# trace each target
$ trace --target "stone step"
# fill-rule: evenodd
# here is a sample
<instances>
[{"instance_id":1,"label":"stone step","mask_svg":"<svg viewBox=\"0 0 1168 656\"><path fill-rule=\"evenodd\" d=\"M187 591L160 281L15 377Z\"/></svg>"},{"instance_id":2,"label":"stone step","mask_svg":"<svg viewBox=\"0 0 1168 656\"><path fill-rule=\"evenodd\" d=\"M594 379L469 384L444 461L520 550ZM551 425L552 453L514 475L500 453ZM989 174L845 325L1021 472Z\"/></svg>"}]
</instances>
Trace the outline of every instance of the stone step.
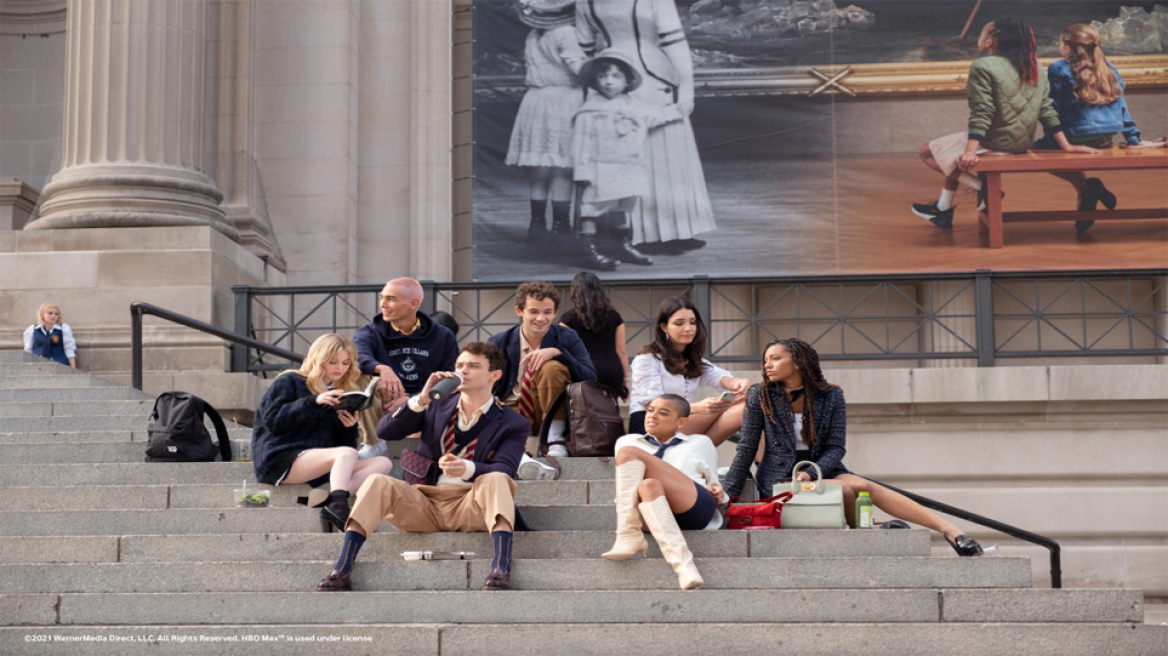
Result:
<instances>
[{"instance_id":1,"label":"stone step","mask_svg":"<svg viewBox=\"0 0 1168 656\"><path fill-rule=\"evenodd\" d=\"M0 464L0 483L9 486L43 486L48 480L60 485L132 485L233 483L244 480L254 481L256 476L251 462L169 463L156 463L136 462L132 463L31 464ZM592 459L567 459L562 480L604 481L603 477L587 475L595 465L608 465ZM610 467L608 484L612 485ZM395 473L401 468L395 467Z\"/></svg>"},{"instance_id":2,"label":"stone step","mask_svg":"<svg viewBox=\"0 0 1168 656\"><path fill-rule=\"evenodd\" d=\"M0 390L41 389L52 389L86 387L116 387L120 389L127 389L123 386L100 377L78 372L74 374L63 372L59 375L28 377L6 376L0 378Z\"/></svg>"},{"instance_id":3,"label":"stone step","mask_svg":"<svg viewBox=\"0 0 1168 656\"><path fill-rule=\"evenodd\" d=\"M60 511L127 510L178 508L194 508L213 509L233 507L233 491L242 485L242 481L231 484L181 485L117 485L4 487L0 500L0 511ZM597 504L612 508L612 483L603 481L517 481L517 500L521 505L532 504L559 506L590 506L590 497L596 499ZM268 508L298 508L297 499L308 494L310 488L306 485L291 485L273 486L248 484L248 488L269 490L271 500ZM608 494L590 495L591 486L603 487ZM83 445L91 450L109 445ZM142 446L138 445L137 456L141 460Z\"/></svg>"},{"instance_id":4,"label":"stone step","mask_svg":"<svg viewBox=\"0 0 1168 656\"><path fill-rule=\"evenodd\" d=\"M52 389L0 389L0 402L6 403L13 402L56 402L107 400L126 400L153 399L153 397L143 392L126 387L79 387L69 386Z\"/></svg>"},{"instance_id":5,"label":"stone step","mask_svg":"<svg viewBox=\"0 0 1168 656\"><path fill-rule=\"evenodd\" d=\"M252 508L65 511L20 512L14 511L0 512L0 535L16 536L161 534L310 532L321 529L317 510L305 508L268 508ZM615 513L611 507L599 506L521 506L524 519L534 530L615 530ZM382 523L382 531L390 528L389 523Z\"/></svg>"},{"instance_id":6,"label":"stone step","mask_svg":"<svg viewBox=\"0 0 1168 656\"><path fill-rule=\"evenodd\" d=\"M960 559L954 558L780 558L696 558L695 562L706 582L705 589L727 589L1028 588L1031 584L1029 558ZM225 553L222 562L29 564L0 565L0 594L56 592L106 593L221 592L311 592L319 580L330 571L335 560L241 562L229 560L233 554ZM588 559L526 559L517 550L512 569L512 584L519 590L676 590L678 577L662 557L611 562L596 555ZM363 591L478 590L491 570L491 552L477 554L475 560L419 562L359 559L353 573L356 588Z\"/></svg>"},{"instance_id":7,"label":"stone step","mask_svg":"<svg viewBox=\"0 0 1168 656\"><path fill-rule=\"evenodd\" d=\"M326 595L314 592L96 593L61 593L51 616L60 624L250 624L375 623L456 623L461 624L534 623L652 623L767 622L781 617L785 623L828 622L1099 622L1134 623L1142 621L1141 591L1122 589L1043 590L893 589L752 590L747 596L738 589L654 590L376 591ZM8 604L37 604L43 595L6 594ZM39 622L0 614L0 624ZM46 612L41 622L52 623Z\"/></svg>"},{"instance_id":8,"label":"stone step","mask_svg":"<svg viewBox=\"0 0 1168 656\"><path fill-rule=\"evenodd\" d=\"M16 656L65 652L101 656L123 656L148 648L153 655L208 653L256 656L274 653L349 656L359 653L419 656L514 656L518 653L591 656L727 653L758 653L781 656L830 653L834 656L936 656L940 654L1015 654L1023 644L1025 656L1098 656L1105 653L1127 656L1163 656L1168 627L1096 623L887 623L720 623L714 622L642 624L572 622L561 624L454 624L318 623L297 625L279 623L238 625L124 625L68 626L45 621L32 626L0 628L0 653ZM55 617L56 595L36 595L25 612L26 617Z\"/></svg>"},{"instance_id":9,"label":"stone step","mask_svg":"<svg viewBox=\"0 0 1168 656\"><path fill-rule=\"evenodd\" d=\"M148 413L129 416L56 416L10 417L0 419L0 432L8 433L29 432L62 432L128 430L145 431L148 423Z\"/></svg>"},{"instance_id":10,"label":"stone step","mask_svg":"<svg viewBox=\"0 0 1168 656\"><path fill-rule=\"evenodd\" d=\"M39 356L36 361L8 362L0 361L0 378L8 377L57 375L88 375L84 371L73 368Z\"/></svg>"},{"instance_id":11,"label":"stone step","mask_svg":"<svg viewBox=\"0 0 1168 656\"><path fill-rule=\"evenodd\" d=\"M53 445L84 444L114 444L139 446L144 449L146 441L146 433L144 429L136 432L128 430L94 431L29 432L7 433L0 433L0 447L11 445ZM9 462L20 462L16 460Z\"/></svg>"},{"instance_id":12,"label":"stone step","mask_svg":"<svg viewBox=\"0 0 1168 656\"><path fill-rule=\"evenodd\" d=\"M151 413L154 400L131 400L47 401L0 402L0 418L30 417L72 417L117 416L148 417Z\"/></svg>"},{"instance_id":13,"label":"stone step","mask_svg":"<svg viewBox=\"0 0 1168 656\"><path fill-rule=\"evenodd\" d=\"M0 536L0 563L114 562L147 563L226 560L228 553L232 561L325 560L335 559L341 540L339 534L306 533L86 536ZM791 530L785 531L687 531L686 541L697 558L787 558L926 557L931 554L928 531L846 531ZM362 561L400 560L402 552L431 550L462 551L486 554L491 552L490 536L485 533L450 532L440 533L404 533L392 530L375 532L362 549ZM614 531L540 531L516 533L515 554L527 559L592 559L612 547ZM656 541L648 538L650 559L661 557Z\"/></svg>"}]
</instances>

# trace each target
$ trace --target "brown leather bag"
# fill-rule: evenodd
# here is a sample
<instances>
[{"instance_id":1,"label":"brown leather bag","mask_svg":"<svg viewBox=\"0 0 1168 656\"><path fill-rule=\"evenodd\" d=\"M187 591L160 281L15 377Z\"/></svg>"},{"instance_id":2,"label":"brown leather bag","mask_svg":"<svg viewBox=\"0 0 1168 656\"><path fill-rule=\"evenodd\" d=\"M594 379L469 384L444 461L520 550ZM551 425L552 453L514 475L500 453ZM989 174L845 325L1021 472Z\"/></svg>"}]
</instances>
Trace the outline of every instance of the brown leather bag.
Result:
<instances>
[{"instance_id":1,"label":"brown leather bag","mask_svg":"<svg viewBox=\"0 0 1168 656\"><path fill-rule=\"evenodd\" d=\"M540 450L543 455L547 455L550 422L563 404L567 402L568 426L568 439L551 443L564 444L572 457L613 456L616 441L626 433L624 421L621 417L616 393L609 387L595 382L571 383L553 402L546 412L540 432Z\"/></svg>"}]
</instances>

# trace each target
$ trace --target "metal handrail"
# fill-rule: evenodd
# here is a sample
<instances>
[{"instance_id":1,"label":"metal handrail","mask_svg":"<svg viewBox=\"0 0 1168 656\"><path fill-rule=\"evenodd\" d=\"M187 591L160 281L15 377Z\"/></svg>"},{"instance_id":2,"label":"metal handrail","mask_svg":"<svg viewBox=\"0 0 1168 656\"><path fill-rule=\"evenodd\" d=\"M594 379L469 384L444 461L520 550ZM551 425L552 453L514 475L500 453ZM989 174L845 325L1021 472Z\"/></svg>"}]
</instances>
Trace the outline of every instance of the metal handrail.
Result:
<instances>
[{"instance_id":1,"label":"metal handrail","mask_svg":"<svg viewBox=\"0 0 1168 656\"><path fill-rule=\"evenodd\" d=\"M1057 541L977 514L912 493L867 477L860 477L903 495L924 507L940 512L998 531L1019 539L1046 547L1050 552L1050 568L1052 588L1061 588L1061 548Z\"/></svg>"},{"instance_id":2,"label":"metal handrail","mask_svg":"<svg viewBox=\"0 0 1168 656\"><path fill-rule=\"evenodd\" d=\"M141 391L143 385L143 362L142 319L144 315L152 315L235 343L240 344L279 356L295 362L303 362L304 356L218 327L144 302L135 302L130 305L131 319L131 386Z\"/></svg>"}]
</instances>

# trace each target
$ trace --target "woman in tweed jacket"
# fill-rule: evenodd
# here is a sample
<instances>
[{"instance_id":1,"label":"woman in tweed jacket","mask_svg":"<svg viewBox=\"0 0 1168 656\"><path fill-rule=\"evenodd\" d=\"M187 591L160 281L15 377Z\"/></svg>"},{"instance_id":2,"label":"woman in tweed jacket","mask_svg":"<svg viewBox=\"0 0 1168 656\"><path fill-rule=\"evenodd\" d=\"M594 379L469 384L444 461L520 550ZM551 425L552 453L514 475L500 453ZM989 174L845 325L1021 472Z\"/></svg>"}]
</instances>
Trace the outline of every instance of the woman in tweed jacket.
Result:
<instances>
[{"instance_id":1,"label":"woman in tweed jacket","mask_svg":"<svg viewBox=\"0 0 1168 656\"><path fill-rule=\"evenodd\" d=\"M847 519L855 526L855 500L859 492L868 492L874 505L893 516L940 532L960 556L980 556L981 547L954 525L902 495L851 473L843 464L846 447L846 405L842 389L825 381L815 349L798 338L775 340L764 352L764 383L752 386L747 396L740 439L734 461L725 479L726 497L739 496L761 437L765 434L765 450L757 469L756 480L760 490L769 494L775 483L789 476L798 461L813 461L820 467L825 480L843 486ZM813 480L814 468L805 467L795 475L799 481Z\"/></svg>"}]
</instances>

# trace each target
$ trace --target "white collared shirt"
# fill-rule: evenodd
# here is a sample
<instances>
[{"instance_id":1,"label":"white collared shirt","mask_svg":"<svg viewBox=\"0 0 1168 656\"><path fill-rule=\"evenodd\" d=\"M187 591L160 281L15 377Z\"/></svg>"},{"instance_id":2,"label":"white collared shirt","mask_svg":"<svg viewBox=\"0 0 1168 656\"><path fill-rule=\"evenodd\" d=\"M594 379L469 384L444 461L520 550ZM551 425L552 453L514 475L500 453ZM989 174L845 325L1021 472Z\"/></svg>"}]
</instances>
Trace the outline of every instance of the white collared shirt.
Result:
<instances>
[{"instance_id":1,"label":"white collared shirt","mask_svg":"<svg viewBox=\"0 0 1168 656\"><path fill-rule=\"evenodd\" d=\"M644 411L646 403L663 394L675 394L691 402L698 388L702 386L711 387L721 391L731 391L722 387L721 380L726 377L732 377L731 373L703 359L703 371L700 377L689 378L669 372L662 361L655 355L648 353L637 355L633 360L631 366L631 383L629 403L629 413Z\"/></svg>"},{"instance_id":2,"label":"white collared shirt","mask_svg":"<svg viewBox=\"0 0 1168 656\"><path fill-rule=\"evenodd\" d=\"M457 413L457 430L465 432L475 425L489 410L495 400L493 396L489 397L486 403L476 409L468 416L462 402L468 397L460 396ZM475 464L471 459L463 458L466 465L466 470L462 476L455 478L440 474L436 485L463 484L474 476L475 470ZM425 408L419 404L419 395L415 395L408 400L409 408L416 413L424 412Z\"/></svg>"},{"instance_id":3,"label":"white collared shirt","mask_svg":"<svg viewBox=\"0 0 1168 656\"><path fill-rule=\"evenodd\" d=\"M717 474L718 458L716 448L708 436L700 434L688 435L678 433L670 438L661 441L664 445L674 438L681 438L682 442L668 448L661 459L674 467L703 487L720 484ZM647 441L647 434L628 434L618 439L614 447L614 453L619 453L620 449L627 446L638 448L652 454L660 448ZM716 512L706 530L714 530L721 527L722 519L720 513Z\"/></svg>"},{"instance_id":4,"label":"white collared shirt","mask_svg":"<svg viewBox=\"0 0 1168 656\"><path fill-rule=\"evenodd\" d=\"M62 333L62 337L66 358L74 358L76 354L76 345L73 333L69 324L55 324L53 328L60 328ZM23 333L24 350L32 354L34 346L34 330L38 330L43 334L48 335L50 331L46 331L39 323L29 326Z\"/></svg>"}]
</instances>

